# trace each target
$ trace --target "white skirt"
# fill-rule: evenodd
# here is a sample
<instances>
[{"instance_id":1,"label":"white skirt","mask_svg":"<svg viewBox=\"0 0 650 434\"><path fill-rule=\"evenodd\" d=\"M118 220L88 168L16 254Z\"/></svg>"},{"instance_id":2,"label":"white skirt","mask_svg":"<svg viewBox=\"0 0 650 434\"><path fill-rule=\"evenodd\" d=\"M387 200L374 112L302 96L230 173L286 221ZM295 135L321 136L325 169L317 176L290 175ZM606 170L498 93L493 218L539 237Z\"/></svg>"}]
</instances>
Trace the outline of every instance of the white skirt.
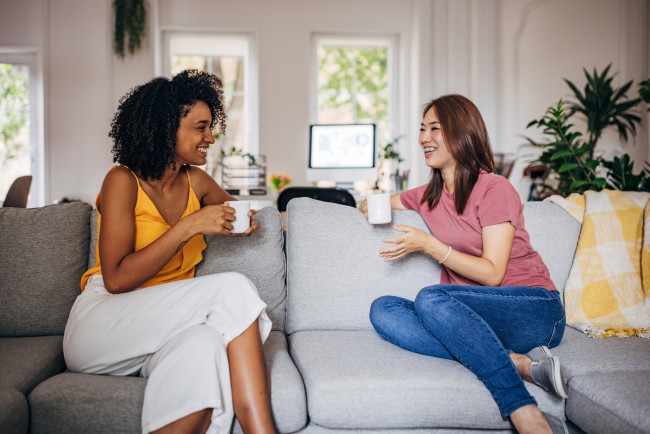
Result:
<instances>
[{"instance_id":1,"label":"white skirt","mask_svg":"<svg viewBox=\"0 0 650 434\"><path fill-rule=\"evenodd\" d=\"M209 275L140 289L122 294L111 294L104 288L102 275L93 275L73 305L64 334L63 346L66 365L72 371L84 373L116 375L130 375L136 373L148 379L142 413L142 429L144 433L156 430L172 422L199 410L213 407L212 420L208 433L230 433L234 416L228 359L226 349L229 342L241 334L258 318L262 342L268 337L272 324L266 312L266 304L261 300L253 283L242 274L229 272Z\"/></svg>"}]
</instances>

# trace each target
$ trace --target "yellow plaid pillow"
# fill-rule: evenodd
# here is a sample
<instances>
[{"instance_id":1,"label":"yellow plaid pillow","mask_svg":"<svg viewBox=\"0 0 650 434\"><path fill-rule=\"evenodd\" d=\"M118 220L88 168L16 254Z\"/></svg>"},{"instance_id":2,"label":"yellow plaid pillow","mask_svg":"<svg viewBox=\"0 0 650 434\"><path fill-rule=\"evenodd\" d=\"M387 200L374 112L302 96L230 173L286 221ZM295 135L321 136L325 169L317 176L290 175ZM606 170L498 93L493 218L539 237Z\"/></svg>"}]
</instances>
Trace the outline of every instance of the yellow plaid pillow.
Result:
<instances>
[{"instance_id":1,"label":"yellow plaid pillow","mask_svg":"<svg viewBox=\"0 0 650 434\"><path fill-rule=\"evenodd\" d=\"M650 338L650 251L650 207L648 200L650 193L605 190L600 192L587 191L584 196L575 194L564 199L556 197L550 199L562 206L582 223L581 231L572 267L564 291L564 298L568 324L595 337L624 336L637 335ZM584 209L580 220L579 209Z\"/></svg>"}]
</instances>

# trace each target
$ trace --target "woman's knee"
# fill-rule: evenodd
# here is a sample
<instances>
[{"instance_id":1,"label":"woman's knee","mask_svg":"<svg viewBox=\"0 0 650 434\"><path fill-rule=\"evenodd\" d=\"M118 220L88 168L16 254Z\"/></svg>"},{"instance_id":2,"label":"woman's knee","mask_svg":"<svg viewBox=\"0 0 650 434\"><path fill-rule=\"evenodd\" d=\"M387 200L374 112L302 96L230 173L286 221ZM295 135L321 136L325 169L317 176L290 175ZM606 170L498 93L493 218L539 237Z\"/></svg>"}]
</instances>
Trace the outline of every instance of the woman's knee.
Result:
<instances>
[{"instance_id":1,"label":"woman's knee","mask_svg":"<svg viewBox=\"0 0 650 434\"><path fill-rule=\"evenodd\" d=\"M423 307L428 304L435 303L442 298L445 294L441 289L442 285L433 285L424 288L420 290L416 297L414 302L417 310L418 306Z\"/></svg>"},{"instance_id":2,"label":"woman's knee","mask_svg":"<svg viewBox=\"0 0 650 434\"><path fill-rule=\"evenodd\" d=\"M446 316L452 314L450 310L450 305L446 302L451 300L450 296L444 289L446 285L434 285L423 288L417 295L414 302L415 311L419 316L424 315L428 318L440 318L444 319Z\"/></svg>"},{"instance_id":3,"label":"woman's knee","mask_svg":"<svg viewBox=\"0 0 650 434\"><path fill-rule=\"evenodd\" d=\"M386 334L390 334L392 329L396 327L402 327L402 317L405 304L412 303L408 300L399 297L391 296L381 296L372 302L369 315L371 323L377 332L381 335Z\"/></svg>"},{"instance_id":4,"label":"woman's knee","mask_svg":"<svg viewBox=\"0 0 650 434\"><path fill-rule=\"evenodd\" d=\"M389 296L383 296L374 300L371 305L369 315L371 323L380 322L385 318L389 316L396 301L397 297Z\"/></svg>"}]
</instances>

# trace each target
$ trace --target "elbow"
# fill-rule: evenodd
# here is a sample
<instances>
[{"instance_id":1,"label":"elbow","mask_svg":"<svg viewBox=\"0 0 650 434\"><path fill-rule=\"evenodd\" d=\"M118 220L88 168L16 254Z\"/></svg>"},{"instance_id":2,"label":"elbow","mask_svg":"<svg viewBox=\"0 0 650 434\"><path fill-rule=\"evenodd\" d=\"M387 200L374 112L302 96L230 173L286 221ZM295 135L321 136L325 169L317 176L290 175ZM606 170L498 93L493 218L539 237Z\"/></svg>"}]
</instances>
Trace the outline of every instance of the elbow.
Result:
<instances>
[{"instance_id":1,"label":"elbow","mask_svg":"<svg viewBox=\"0 0 650 434\"><path fill-rule=\"evenodd\" d=\"M104 286L107 291L111 294L118 294L122 292L117 284L111 279L106 278L106 276L104 276Z\"/></svg>"},{"instance_id":2,"label":"elbow","mask_svg":"<svg viewBox=\"0 0 650 434\"><path fill-rule=\"evenodd\" d=\"M495 287L501 286L505 276L505 273L494 273L484 282L482 283L486 286Z\"/></svg>"},{"instance_id":3,"label":"elbow","mask_svg":"<svg viewBox=\"0 0 650 434\"><path fill-rule=\"evenodd\" d=\"M111 277L104 274L103 276L104 286L107 291L111 294L118 294L130 291L129 289L124 287L124 285L119 282L115 277Z\"/></svg>"}]
</instances>

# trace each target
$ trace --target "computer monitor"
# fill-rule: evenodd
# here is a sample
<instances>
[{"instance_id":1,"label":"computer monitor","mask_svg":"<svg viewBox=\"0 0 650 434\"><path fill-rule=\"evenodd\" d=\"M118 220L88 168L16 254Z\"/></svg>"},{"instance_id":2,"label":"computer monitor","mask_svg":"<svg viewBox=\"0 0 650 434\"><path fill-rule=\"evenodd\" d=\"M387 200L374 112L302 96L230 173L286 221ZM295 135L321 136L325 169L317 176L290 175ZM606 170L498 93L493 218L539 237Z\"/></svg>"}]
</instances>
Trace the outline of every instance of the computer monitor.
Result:
<instances>
[{"instance_id":1,"label":"computer monitor","mask_svg":"<svg viewBox=\"0 0 650 434\"><path fill-rule=\"evenodd\" d=\"M307 181L335 181L339 187L350 188L354 181L376 181L378 177L377 169L376 124L315 124L310 126L310 132L307 177Z\"/></svg>"}]
</instances>

